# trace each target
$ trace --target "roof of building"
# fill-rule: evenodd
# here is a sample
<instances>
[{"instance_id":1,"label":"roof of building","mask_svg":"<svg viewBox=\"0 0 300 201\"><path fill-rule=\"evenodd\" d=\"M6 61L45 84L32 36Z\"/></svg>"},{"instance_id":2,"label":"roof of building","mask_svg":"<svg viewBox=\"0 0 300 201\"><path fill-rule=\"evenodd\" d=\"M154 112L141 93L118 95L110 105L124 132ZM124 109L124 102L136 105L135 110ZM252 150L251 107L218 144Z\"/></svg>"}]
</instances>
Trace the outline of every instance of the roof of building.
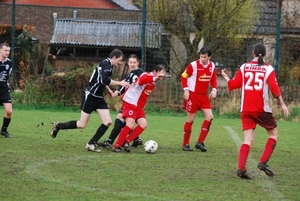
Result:
<instances>
[{"instance_id":1,"label":"roof of building","mask_svg":"<svg viewBox=\"0 0 300 201\"><path fill-rule=\"evenodd\" d=\"M141 42L142 22L115 21L97 20L82 19L74 18L57 18L55 24L55 28L54 33L50 42L50 45L70 45L91 46L114 47L142 48ZM160 48L161 44L162 26L160 23L149 23L149 21L146 25L146 29L145 48Z\"/></svg>"},{"instance_id":2,"label":"roof of building","mask_svg":"<svg viewBox=\"0 0 300 201\"><path fill-rule=\"evenodd\" d=\"M255 28L253 31L258 34L275 34L277 29L277 1L271 0L263 0L263 1L265 5L266 6L260 7L260 13L259 22L255 24Z\"/></svg>"},{"instance_id":3,"label":"roof of building","mask_svg":"<svg viewBox=\"0 0 300 201\"><path fill-rule=\"evenodd\" d=\"M141 10L138 8L134 5L125 0L110 0L126 10Z\"/></svg>"},{"instance_id":4,"label":"roof of building","mask_svg":"<svg viewBox=\"0 0 300 201\"><path fill-rule=\"evenodd\" d=\"M135 6L127 1L128 0L96 0L82 1L64 0L56 1L36 0L16 0L14 4L21 5L30 5L49 6L70 7L88 8L109 9L114 9L135 10L141 10ZM7 4L11 4L13 2L10 0L1 0L1 3Z\"/></svg>"}]
</instances>

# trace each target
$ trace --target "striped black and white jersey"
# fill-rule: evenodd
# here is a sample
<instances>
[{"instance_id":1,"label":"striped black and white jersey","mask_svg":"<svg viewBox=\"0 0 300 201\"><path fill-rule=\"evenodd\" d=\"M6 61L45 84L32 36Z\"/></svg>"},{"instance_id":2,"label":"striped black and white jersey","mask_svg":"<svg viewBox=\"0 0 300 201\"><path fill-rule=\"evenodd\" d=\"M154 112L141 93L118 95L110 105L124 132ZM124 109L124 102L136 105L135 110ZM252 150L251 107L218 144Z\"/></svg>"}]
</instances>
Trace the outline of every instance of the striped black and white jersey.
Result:
<instances>
[{"instance_id":1,"label":"striped black and white jersey","mask_svg":"<svg viewBox=\"0 0 300 201\"><path fill-rule=\"evenodd\" d=\"M136 80L144 71L140 68L138 68L134 70L127 74L124 79L125 79L125 81L131 84L136 81ZM125 92L126 88L125 86L121 86L118 91L121 93L119 94L123 94Z\"/></svg>"},{"instance_id":2,"label":"striped black and white jersey","mask_svg":"<svg viewBox=\"0 0 300 201\"><path fill-rule=\"evenodd\" d=\"M111 62L109 58L107 58L97 65L98 66L94 69L89 81L89 85L85 90L85 91L89 91L91 95L102 98L103 97L103 93L106 89L106 85L109 85L111 81L112 72L113 68L111 64Z\"/></svg>"},{"instance_id":3,"label":"striped black and white jersey","mask_svg":"<svg viewBox=\"0 0 300 201\"><path fill-rule=\"evenodd\" d=\"M6 58L4 62L0 61L0 87L7 87L9 86L8 79L9 81L9 76L12 70L12 63L10 59L8 58Z\"/></svg>"}]
</instances>

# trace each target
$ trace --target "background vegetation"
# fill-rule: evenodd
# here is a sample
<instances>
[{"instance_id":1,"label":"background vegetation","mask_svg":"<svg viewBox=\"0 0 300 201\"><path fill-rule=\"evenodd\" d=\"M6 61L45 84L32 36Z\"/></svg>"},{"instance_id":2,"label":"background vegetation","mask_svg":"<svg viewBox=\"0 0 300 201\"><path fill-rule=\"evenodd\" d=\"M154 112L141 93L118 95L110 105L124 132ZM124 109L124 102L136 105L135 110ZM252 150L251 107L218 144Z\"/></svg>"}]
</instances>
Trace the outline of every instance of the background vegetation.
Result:
<instances>
[{"instance_id":1,"label":"background vegetation","mask_svg":"<svg viewBox=\"0 0 300 201\"><path fill-rule=\"evenodd\" d=\"M203 0L174 0L171 5L168 1L156 0L147 0L147 21L153 21L163 23L162 46L160 50L146 50L154 54L153 60L159 58L159 60L151 63L162 62L168 66L170 76L162 81L151 96L147 107L149 111L183 113L182 106L182 90L178 79L182 71L188 63L197 58L197 51L201 45L209 45L213 51L212 59L216 64L218 68L219 81L218 96L212 103L216 115L238 116L240 91L228 92L226 85L220 75L220 68L232 68L232 76L240 64L244 62L249 58L254 42L264 42L271 47L271 56L273 61L272 51L278 50L280 54L278 80L283 92L283 97L292 113L291 121L299 121L300 85L300 69L299 60L300 56L299 39L299 34L290 31L296 31L292 27L297 27L294 20L300 17L298 11L290 12L284 11L282 18L282 37L280 41L280 47L275 47L275 41L266 41L267 36L259 33L257 29L269 30L274 28L275 16L268 13L274 13L276 3L268 0L229 0L223 1ZM50 54L47 50L47 44L33 43L33 36L35 28L29 25L16 25L16 63L11 80L11 86L14 104L26 107L30 106L34 108L59 108L66 107L79 108L82 92L88 83L88 80L97 61L82 61L73 56L71 61L66 59L58 61L64 67L58 68L56 56ZM0 24L0 40L7 42L11 41L11 25ZM269 100L275 115L279 119L283 118L281 109L275 100ZM119 109L121 104L119 98L111 99L107 98L111 109L115 111ZM126 69L126 65L123 71L115 67L114 79L121 79ZM142 7L142 1L137 0L136 3ZM276 31L271 34L274 40ZM290 3L291 8L297 6ZM265 16L270 17L269 19L261 18ZM90 53L85 49L87 55Z\"/></svg>"}]
</instances>

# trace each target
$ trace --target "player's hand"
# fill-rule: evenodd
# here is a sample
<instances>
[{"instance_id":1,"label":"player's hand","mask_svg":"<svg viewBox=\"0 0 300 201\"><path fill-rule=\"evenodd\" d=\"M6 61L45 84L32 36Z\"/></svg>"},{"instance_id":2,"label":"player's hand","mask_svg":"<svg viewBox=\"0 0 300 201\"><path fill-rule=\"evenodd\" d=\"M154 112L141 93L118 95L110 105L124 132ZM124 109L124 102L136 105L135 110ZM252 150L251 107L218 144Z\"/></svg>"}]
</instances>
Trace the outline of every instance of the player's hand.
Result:
<instances>
[{"instance_id":1,"label":"player's hand","mask_svg":"<svg viewBox=\"0 0 300 201\"><path fill-rule=\"evenodd\" d=\"M118 96L120 92L116 90L116 91L113 92L111 96L113 97L117 97Z\"/></svg>"},{"instance_id":2,"label":"player's hand","mask_svg":"<svg viewBox=\"0 0 300 201\"><path fill-rule=\"evenodd\" d=\"M186 100L186 102L189 98L189 90L185 90L183 96L184 100Z\"/></svg>"},{"instance_id":3,"label":"player's hand","mask_svg":"<svg viewBox=\"0 0 300 201\"><path fill-rule=\"evenodd\" d=\"M209 96L209 98L216 98L217 94L217 91L216 90L212 90Z\"/></svg>"},{"instance_id":4,"label":"player's hand","mask_svg":"<svg viewBox=\"0 0 300 201\"><path fill-rule=\"evenodd\" d=\"M289 117L290 115L289 109L288 109L286 105L282 105L281 107L282 107L284 114L285 117Z\"/></svg>"},{"instance_id":5,"label":"player's hand","mask_svg":"<svg viewBox=\"0 0 300 201\"><path fill-rule=\"evenodd\" d=\"M221 73L224 79L227 81L229 80L228 71L226 69L222 69L224 70L221 70Z\"/></svg>"},{"instance_id":6,"label":"player's hand","mask_svg":"<svg viewBox=\"0 0 300 201\"><path fill-rule=\"evenodd\" d=\"M108 87L106 87L109 97L113 97L113 91Z\"/></svg>"},{"instance_id":7,"label":"player's hand","mask_svg":"<svg viewBox=\"0 0 300 201\"><path fill-rule=\"evenodd\" d=\"M131 85L130 84L124 80L122 80L121 82L120 80L120 85L123 86L127 87Z\"/></svg>"}]
</instances>

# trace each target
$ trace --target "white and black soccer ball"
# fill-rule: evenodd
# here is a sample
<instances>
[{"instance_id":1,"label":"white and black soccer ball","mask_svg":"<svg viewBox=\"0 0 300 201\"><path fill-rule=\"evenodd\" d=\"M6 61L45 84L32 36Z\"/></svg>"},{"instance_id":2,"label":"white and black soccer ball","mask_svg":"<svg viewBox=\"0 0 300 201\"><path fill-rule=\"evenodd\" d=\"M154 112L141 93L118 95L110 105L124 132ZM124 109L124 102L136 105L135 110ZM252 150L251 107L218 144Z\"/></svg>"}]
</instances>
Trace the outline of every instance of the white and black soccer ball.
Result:
<instances>
[{"instance_id":1,"label":"white and black soccer ball","mask_svg":"<svg viewBox=\"0 0 300 201\"><path fill-rule=\"evenodd\" d=\"M154 154L157 150L158 149L158 145L157 142L156 142L153 140L149 140L145 142L144 147L145 151L148 153Z\"/></svg>"}]
</instances>

